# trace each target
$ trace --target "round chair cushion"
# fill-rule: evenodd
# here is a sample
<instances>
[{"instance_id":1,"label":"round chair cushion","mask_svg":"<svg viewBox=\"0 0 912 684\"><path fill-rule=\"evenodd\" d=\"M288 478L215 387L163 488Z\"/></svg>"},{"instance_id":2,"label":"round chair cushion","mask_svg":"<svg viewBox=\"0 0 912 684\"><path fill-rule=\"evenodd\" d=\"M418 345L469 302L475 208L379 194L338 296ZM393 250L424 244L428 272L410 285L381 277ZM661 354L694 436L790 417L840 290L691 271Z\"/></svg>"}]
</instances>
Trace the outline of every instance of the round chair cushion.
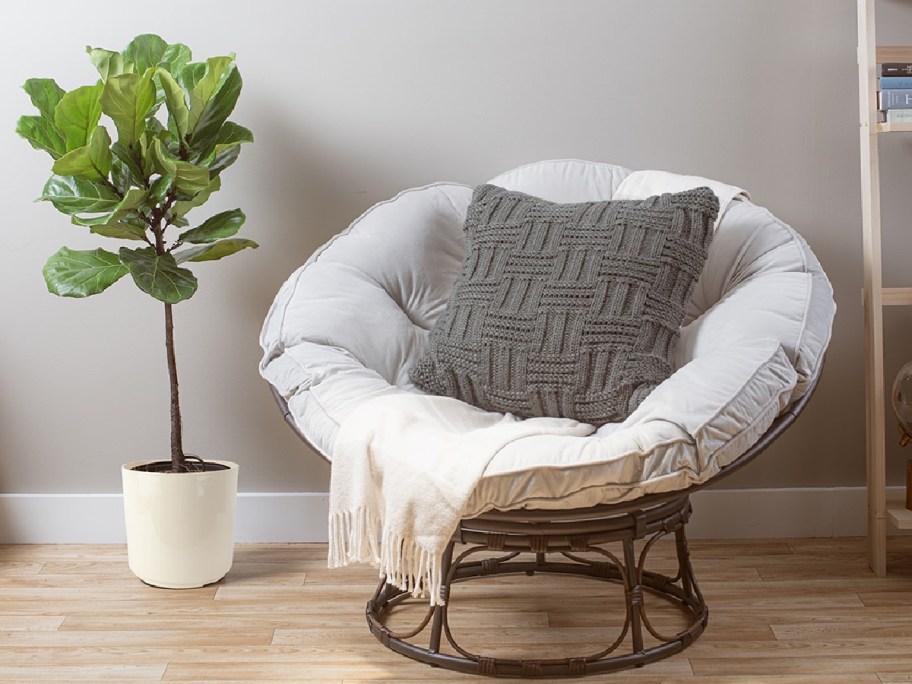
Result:
<instances>
[{"instance_id":1,"label":"round chair cushion","mask_svg":"<svg viewBox=\"0 0 912 684\"><path fill-rule=\"evenodd\" d=\"M683 489L706 481L748 449L784 409L805 393L820 371L835 311L830 283L802 236L761 207L742 199L732 203L722 217L711 244L706 264L690 301L675 354L675 372L657 387L623 423L607 423L587 437L540 436L510 444L493 458L467 506L466 517L487 509L583 507L629 500L646 494ZM464 256L463 225L472 190L463 184L439 183L406 191L370 209L310 257L282 286L263 325L261 373L286 400L297 427L320 453L330 459L340 424L355 407L378 396L419 391L409 380L407 371L423 350L428 331L445 308ZM559 203L610 200L629 170L613 165L570 160L534 163L497 176L487 182Z\"/></svg>"}]
</instances>

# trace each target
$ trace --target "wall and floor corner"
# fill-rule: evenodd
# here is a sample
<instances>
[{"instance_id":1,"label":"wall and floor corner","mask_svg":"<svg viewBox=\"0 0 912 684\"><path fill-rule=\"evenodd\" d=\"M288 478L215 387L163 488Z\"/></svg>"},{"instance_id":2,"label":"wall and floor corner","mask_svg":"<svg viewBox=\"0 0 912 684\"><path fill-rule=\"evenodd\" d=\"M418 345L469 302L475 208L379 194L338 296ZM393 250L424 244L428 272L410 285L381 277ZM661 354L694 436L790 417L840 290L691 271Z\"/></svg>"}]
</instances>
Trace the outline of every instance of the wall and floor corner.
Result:
<instances>
[{"instance_id":1,"label":"wall and floor corner","mask_svg":"<svg viewBox=\"0 0 912 684\"><path fill-rule=\"evenodd\" d=\"M855 536L865 535L866 488L862 487L816 487L733 490L717 489L698 492L693 497L694 514L687 528L690 539L759 539L766 538ZM37 544L94 543L125 543L122 495L106 494L0 494L0 543ZM240 542L325 542L327 538L328 494L284 492L258 493L242 492L237 495L236 540Z\"/></svg>"},{"instance_id":2,"label":"wall and floor corner","mask_svg":"<svg viewBox=\"0 0 912 684\"><path fill-rule=\"evenodd\" d=\"M314 0L258 3L162 0L151 18L125 12L106 0L85 8L54 0L4 9L0 30L0 144L6 169L0 189L4 217L0 250L0 288L5 294L0 345L0 542L120 540L119 464L167 453L168 397L160 306L123 282L101 297L69 302L47 294L40 272L45 259L64 243L75 250L98 245L46 205L33 203L48 172L47 161L13 133L16 119L31 108L19 86L30 76L53 76L67 89L89 81L94 73L82 50L86 44L121 49L136 33L151 32L191 45L199 57L236 51L245 86L235 115L258 139L226 175L209 213L241 206L248 215L246 234L262 248L197 272L202 286L193 299L174 308L187 450L241 463L238 523L240 540L298 541L323 539L329 468L287 429L257 373L259 324L282 281L319 245L369 207L405 188L443 179L475 185L508 168L539 159L572 157L707 176L741 186L806 237L833 281L839 312L819 391L798 423L759 460L698 498L694 531L705 536L860 535L864 530L864 411L854 3L828 0L668 0L560 3L553 0L438 0ZM885 223L912 214L912 193L898 191L908 177L909 149L903 138L892 138L881 149ZM906 311L887 316L888 376L907 360L912 323ZM892 2L879 9L880 42L908 43L912 13ZM912 247L912 233L892 230L885 245L887 285L901 277ZM902 482L904 453L892 446L888 482Z\"/></svg>"}]
</instances>

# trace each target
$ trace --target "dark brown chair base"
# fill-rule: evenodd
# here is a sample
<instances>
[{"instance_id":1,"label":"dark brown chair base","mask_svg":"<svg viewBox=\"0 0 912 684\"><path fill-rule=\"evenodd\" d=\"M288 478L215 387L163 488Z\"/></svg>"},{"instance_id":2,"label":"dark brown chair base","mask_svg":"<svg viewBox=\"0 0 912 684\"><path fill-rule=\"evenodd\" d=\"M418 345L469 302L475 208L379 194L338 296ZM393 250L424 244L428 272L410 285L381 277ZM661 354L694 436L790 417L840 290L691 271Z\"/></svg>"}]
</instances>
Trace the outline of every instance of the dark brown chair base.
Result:
<instances>
[{"instance_id":1,"label":"dark brown chair base","mask_svg":"<svg viewBox=\"0 0 912 684\"><path fill-rule=\"evenodd\" d=\"M444 556L445 581L442 592L447 605L429 608L417 628L407 632L390 630L385 624L392 610L407 600L427 603L427 599L412 599L407 593L382 581L366 609L370 630L384 646L403 655L439 667L466 673L494 676L533 677L577 676L642 666L682 651L703 632L709 613L693 575L684 529L691 510L688 496L676 493L673 498L644 509L637 502L626 511L617 506L565 511L531 511L493 512L463 522ZM533 575L537 573L577 575L621 587L627 614L617 634L608 636L604 647L589 655L571 658L534 660L492 657L470 652L458 642L448 621L450 610L458 610L456 583L497 575ZM667 535L675 536L677 573L672 577L645 569L647 558L656 541ZM649 610L654 601L668 601L680 610L687 626L673 634L663 635L649 620ZM455 543L469 545L454 560ZM475 560L476 555L498 551L498 556ZM597 602L602 591L595 587L592 600ZM620 547L617 555L608 548L612 544ZM638 552L634 542L643 541ZM449 647L441 648L444 637Z\"/></svg>"}]
</instances>

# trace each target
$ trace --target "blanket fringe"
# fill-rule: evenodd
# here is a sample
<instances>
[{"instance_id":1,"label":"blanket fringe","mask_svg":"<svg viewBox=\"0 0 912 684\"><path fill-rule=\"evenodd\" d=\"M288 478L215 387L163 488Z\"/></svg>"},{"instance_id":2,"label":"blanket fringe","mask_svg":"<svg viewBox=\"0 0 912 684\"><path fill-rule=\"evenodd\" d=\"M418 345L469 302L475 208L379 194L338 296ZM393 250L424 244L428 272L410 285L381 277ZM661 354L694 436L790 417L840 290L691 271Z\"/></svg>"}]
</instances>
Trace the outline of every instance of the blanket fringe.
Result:
<instances>
[{"instance_id":1,"label":"blanket fringe","mask_svg":"<svg viewBox=\"0 0 912 684\"><path fill-rule=\"evenodd\" d=\"M329 534L328 567L333 568L346 566L352 562L378 564L380 555L378 541L380 537L381 520L364 507L360 507L353 510L338 511L331 514L329 518Z\"/></svg>"},{"instance_id":2,"label":"blanket fringe","mask_svg":"<svg viewBox=\"0 0 912 684\"><path fill-rule=\"evenodd\" d=\"M427 549L416 540L400 536L389 529L384 529L380 519L365 507L360 507L352 511L339 511L330 515L328 564L330 568L346 566L350 563L368 563L379 568L381 575L385 575L386 581L418 598L429 596L431 606L446 604L441 595L442 583L442 550Z\"/></svg>"}]
</instances>

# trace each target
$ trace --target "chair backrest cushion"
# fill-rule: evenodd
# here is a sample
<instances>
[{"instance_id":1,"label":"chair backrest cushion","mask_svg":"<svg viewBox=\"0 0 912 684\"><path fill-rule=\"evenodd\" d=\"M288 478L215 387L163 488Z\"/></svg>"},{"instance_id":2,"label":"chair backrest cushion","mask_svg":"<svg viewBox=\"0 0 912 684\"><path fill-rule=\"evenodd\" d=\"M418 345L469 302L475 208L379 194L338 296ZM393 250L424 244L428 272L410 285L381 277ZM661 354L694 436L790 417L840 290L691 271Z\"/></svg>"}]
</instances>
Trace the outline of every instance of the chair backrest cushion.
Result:
<instances>
[{"instance_id":1,"label":"chair backrest cushion","mask_svg":"<svg viewBox=\"0 0 912 684\"><path fill-rule=\"evenodd\" d=\"M264 352L260 373L285 396L300 428L321 453L329 457L339 424L360 403L385 394L417 391L407 372L426 348L428 332L443 313L461 269L465 251L463 226L473 190L462 184L440 183L406 191L369 209L349 227L321 248L285 282L271 306L259 339ZM798 374L788 401L797 400L819 373L832 328L835 306L829 281L803 238L764 208L747 201L735 201L725 212L709 247L707 262L692 294L674 356L675 375L663 385L685 375L698 359L715 366L737 356L739 349L770 343ZM610 200L629 171L621 166L561 159L523 166L490 179L491 184L561 203ZM692 410L705 399L701 415L711 416L714 431L735 404L690 382L686 397ZM607 423L598 430L601 437L627 428L634 417L652 415L646 401L625 423ZM640 438L645 452L653 447ZM739 434L734 427L725 434Z\"/></svg>"}]
</instances>

